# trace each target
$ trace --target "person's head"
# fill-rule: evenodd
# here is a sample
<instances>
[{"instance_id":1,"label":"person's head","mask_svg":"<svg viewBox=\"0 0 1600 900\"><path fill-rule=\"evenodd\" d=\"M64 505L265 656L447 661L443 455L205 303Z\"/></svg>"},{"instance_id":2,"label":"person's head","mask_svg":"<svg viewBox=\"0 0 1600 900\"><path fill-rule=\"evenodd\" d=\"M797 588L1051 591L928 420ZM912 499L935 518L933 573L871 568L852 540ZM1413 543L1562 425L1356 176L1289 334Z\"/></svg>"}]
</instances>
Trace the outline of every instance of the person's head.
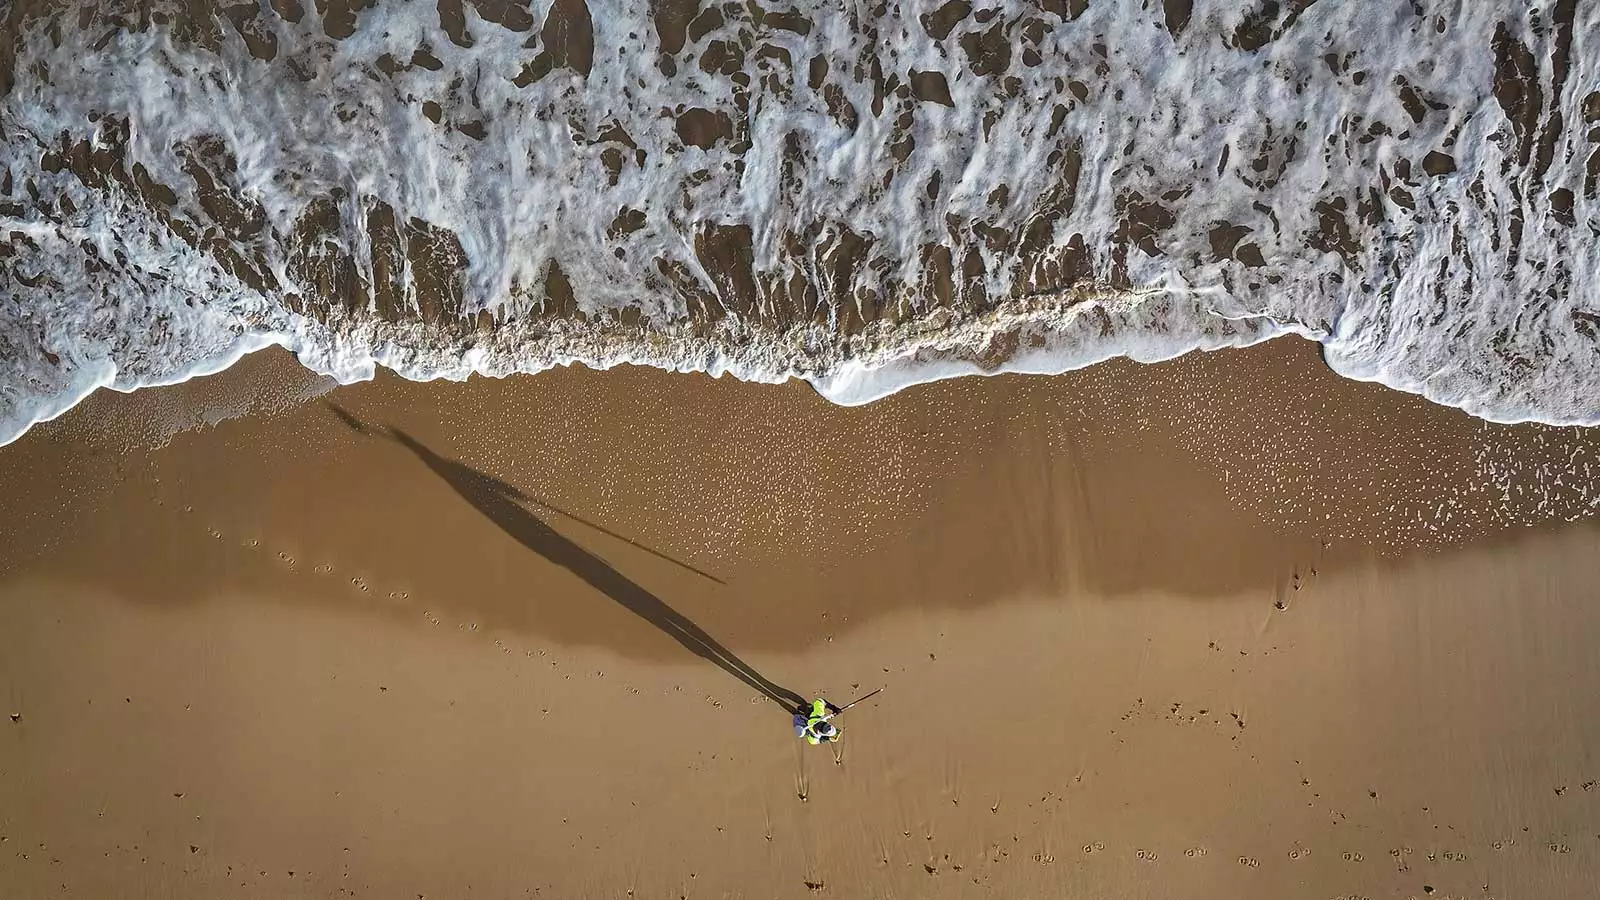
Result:
<instances>
[{"instance_id":1,"label":"person's head","mask_svg":"<svg viewBox=\"0 0 1600 900\"><path fill-rule=\"evenodd\" d=\"M838 729L830 722L825 721L818 724L816 728L817 734L824 739L831 740L836 738L838 734Z\"/></svg>"}]
</instances>

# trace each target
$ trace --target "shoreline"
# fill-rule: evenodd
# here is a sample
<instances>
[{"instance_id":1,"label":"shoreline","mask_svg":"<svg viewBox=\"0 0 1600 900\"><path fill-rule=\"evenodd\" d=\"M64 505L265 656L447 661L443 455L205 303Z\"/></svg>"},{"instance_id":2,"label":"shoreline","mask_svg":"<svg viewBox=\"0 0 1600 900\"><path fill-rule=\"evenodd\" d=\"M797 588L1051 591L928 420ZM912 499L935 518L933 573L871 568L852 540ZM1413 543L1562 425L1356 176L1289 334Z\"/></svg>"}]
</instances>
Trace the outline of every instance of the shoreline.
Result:
<instances>
[{"instance_id":1,"label":"shoreline","mask_svg":"<svg viewBox=\"0 0 1600 900\"><path fill-rule=\"evenodd\" d=\"M414 362L426 353L415 349L382 353L370 349L352 356L348 347L334 353L319 349L304 365L309 378L331 379L339 385L360 384L383 376L418 382L533 377L553 370L580 367L597 373L638 366L669 374L729 377L750 384L803 383L833 404L847 407L874 404L900 393L951 380L1010 376L1041 377L1067 376L1099 366L1158 365L1189 356L1243 349L1271 341L1303 340L1315 346L1330 370L1347 380L1418 397L1492 425L1543 425L1558 428L1595 427L1600 417L1524 413L1497 417L1480 402L1454 403L1421 386L1378 373L1347 374L1326 360L1327 346L1316 337L1294 328L1271 333L1231 333L1190 336L1191 343L1179 349L1135 333L1103 346L1017 353L1024 326L997 333L969 322L955 335L944 332L922 335L884 357L881 336L858 335L879 358L867 360L852 356L833 361L824 373L811 370L819 361L806 357L801 337L771 342L798 354L774 367L772 348L765 344L692 345L710 339L690 334L664 340L676 354L661 356L662 335L640 332L632 349L624 342L600 351L610 339L582 335L566 338L572 346L546 350L533 362L504 347L518 341L508 333L480 333L502 346L497 351L471 346L440 351L453 361ZM306 335L249 332L223 354L179 375L119 387L116 375L57 397L30 421L0 440L0 448L20 440L29 430L58 419L101 390L128 393L176 386L221 374L252 355L309 352L313 343ZM1069 302L1066 325L1041 340L1073 344L1069 328L1084 301ZM997 359L992 348L1010 346L1013 355ZM552 322L534 325L535 331L549 338ZM366 342L407 346L369 335ZM414 359L408 366L392 354L401 353ZM1005 313L997 308L985 316Z\"/></svg>"}]
</instances>

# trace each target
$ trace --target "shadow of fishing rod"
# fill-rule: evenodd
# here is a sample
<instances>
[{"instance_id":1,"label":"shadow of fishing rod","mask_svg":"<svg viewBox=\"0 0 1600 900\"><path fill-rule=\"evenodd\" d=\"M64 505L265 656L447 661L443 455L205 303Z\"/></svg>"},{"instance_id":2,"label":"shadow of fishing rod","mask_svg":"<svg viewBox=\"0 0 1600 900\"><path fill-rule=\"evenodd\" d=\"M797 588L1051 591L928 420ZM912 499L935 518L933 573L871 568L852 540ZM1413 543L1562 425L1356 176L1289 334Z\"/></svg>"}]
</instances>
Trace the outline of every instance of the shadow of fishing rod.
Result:
<instances>
[{"instance_id":1,"label":"shadow of fishing rod","mask_svg":"<svg viewBox=\"0 0 1600 900\"><path fill-rule=\"evenodd\" d=\"M631 546L662 560L722 586L726 586L727 582L712 574L648 546L632 538L536 497L528 495L513 486L501 483L507 492L518 501L550 511ZM336 404L329 402L326 406L354 431L363 434L376 434L370 427Z\"/></svg>"},{"instance_id":2,"label":"shadow of fishing rod","mask_svg":"<svg viewBox=\"0 0 1600 900\"><path fill-rule=\"evenodd\" d=\"M640 550L717 584L726 586L726 582L714 575L645 545L631 538L539 499L518 492L515 496L526 503L552 512L599 532L628 544Z\"/></svg>"},{"instance_id":3,"label":"shadow of fishing rod","mask_svg":"<svg viewBox=\"0 0 1600 900\"><path fill-rule=\"evenodd\" d=\"M406 448L461 496L518 543L568 571L674 639L697 656L714 663L789 712L803 711L808 705L799 695L768 680L685 616L596 556L561 534L523 506L524 502L534 503L513 486L463 464L438 455L400 429L375 430L333 403L327 404L346 425L361 434L388 437Z\"/></svg>"}]
</instances>

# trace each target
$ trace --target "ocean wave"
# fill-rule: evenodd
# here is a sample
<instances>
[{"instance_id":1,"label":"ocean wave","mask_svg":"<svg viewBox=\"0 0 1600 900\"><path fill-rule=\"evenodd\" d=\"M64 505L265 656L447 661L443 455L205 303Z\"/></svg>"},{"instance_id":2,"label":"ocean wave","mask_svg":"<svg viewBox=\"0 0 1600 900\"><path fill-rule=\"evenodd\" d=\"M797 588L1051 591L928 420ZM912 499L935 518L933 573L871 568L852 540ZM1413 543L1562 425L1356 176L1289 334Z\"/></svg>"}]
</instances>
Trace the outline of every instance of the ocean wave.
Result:
<instances>
[{"instance_id":1,"label":"ocean wave","mask_svg":"<svg viewBox=\"0 0 1600 900\"><path fill-rule=\"evenodd\" d=\"M804 377L836 403L863 403L917 382L983 371L1060 372L1120 354L1146 361L1296 333L1322 342L1330 366L1499 421L1600 422L1600 216L1600 10L1572 1L1340 3L1293 0L795 3L676 0L353 0L75 7L26 0L9 8L0 69L0 443L104 386L127 390L213 371L264 345L289 346L308 367L348 382L387 366L418 380L628 362L765 380Z\"/></svg>"}]
</instances>

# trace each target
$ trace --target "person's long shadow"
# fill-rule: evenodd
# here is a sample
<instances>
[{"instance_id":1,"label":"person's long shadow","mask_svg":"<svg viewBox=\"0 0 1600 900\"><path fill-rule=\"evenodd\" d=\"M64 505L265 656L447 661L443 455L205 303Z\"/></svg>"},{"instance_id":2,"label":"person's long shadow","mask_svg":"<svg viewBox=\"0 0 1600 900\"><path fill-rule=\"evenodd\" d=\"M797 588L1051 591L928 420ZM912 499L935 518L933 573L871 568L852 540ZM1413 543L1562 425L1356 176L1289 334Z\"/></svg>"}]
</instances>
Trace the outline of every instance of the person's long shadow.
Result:
<instances>
[{"instance_id":1,"label":"person's long shadow","mask_svg":"<svg viewBox=\"0 0 1600 900\"><path fill-rule=\"evenodd\" d=\"M569 572L670 636L698 656L717 665L793 714L808 707L801 696L766 679L689 619L600 559L559 533L521 504L535 502L515 487L458 462L439 456L400 429L374 430L335 404L328 404L349 427L363 434L385 434L408 449L466 500L519 543Z\"/></svg>"}]
</instances>

